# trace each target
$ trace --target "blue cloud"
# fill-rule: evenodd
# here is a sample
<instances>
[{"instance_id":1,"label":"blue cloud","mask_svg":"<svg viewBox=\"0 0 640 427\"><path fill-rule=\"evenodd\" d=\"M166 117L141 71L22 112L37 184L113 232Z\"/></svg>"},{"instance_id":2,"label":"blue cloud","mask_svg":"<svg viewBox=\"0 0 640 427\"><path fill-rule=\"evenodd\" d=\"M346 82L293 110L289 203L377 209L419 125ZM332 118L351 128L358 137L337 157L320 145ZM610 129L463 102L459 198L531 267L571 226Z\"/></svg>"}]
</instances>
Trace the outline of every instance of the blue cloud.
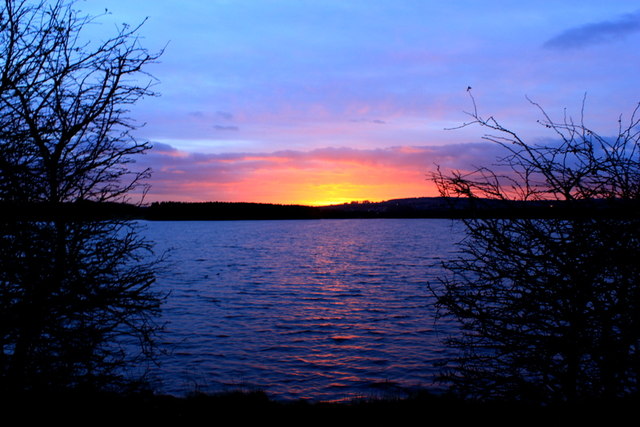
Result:
<instances>
[{"instance_id":1,"label":"blue cloud","mask_svg":"<svg viewBox=\"0 0 640 427\"><path fill-rule=\"evenodd\" d=\"M604 21L587 24L569 29L552 38L545 42L544 47L555 49L570 49L581 48L595 44L608 43L621 39L635 32L640 32L640 10L634 13L623 15L612 21Z\"/></svg>"},{"instance_id":2,"label":"blue cloud","mask_svg":"<svg viewBox=\"0 0 640 427\"><path fill-rule=\"evenodd\" d=\"M232 113L224 111L217 111L216 114L217 117L221 119L228 120L233 120L234 117Z\"/></svg>"},{"instance_id":3,"label":"blue cloud","mask_svg":"<svg viewBox=\"0 0 640 427\"><path fill-rule=\"evenodd\" d=\"M239 129L239 127L231 125L230 126L222 125L213 125L214 129L220 131L238 131Z\"/></svg>"}]
</instances>

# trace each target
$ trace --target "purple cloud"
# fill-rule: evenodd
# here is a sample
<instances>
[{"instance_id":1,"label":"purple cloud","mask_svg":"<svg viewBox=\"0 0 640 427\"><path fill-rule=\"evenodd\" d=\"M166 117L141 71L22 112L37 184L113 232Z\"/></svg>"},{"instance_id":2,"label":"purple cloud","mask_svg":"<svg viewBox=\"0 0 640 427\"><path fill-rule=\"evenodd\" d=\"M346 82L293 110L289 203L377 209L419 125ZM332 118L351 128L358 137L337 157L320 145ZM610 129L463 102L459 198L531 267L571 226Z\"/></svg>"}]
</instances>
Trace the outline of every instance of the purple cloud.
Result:
<instances>
[{"instance_id":1,"label":"purple cloud","mask_svg":"<svg viewBox=\"0 0 640 427\"><path fill-rule=\"evenodd\" d=\"M359 149L347 147L327 147L308 151L282 150L269 153L228 153L216 154L183 152L163 143L156 143L151 151L139 160L139 166L153 168L149 198L155 200L169 200L179 198L183 200L246 200L253 201L260 196L260 186L266 191L282 185L283 175L294 185L297 181L311 192L311 185L323 183L327 179L337 176L348 185L366 185L373 189L386 186L390 194L407 195L405 192L427 187L427 175L437 168L471 170L476 166L494 163L500 151L495 144L482 142L465 144L434 146L401 146L377 149Z\"/></svg>"},{"instance_id":2,"label":"purple cloud","mask_svg":"<svg viewBox=\"0 0 640 427\"><path fill-rule=\"evenodd\" d=\"M218 131L238 131L239 129L239 127L238 126L228 125L213 125L214 129Z\"/></svg>"},{"instance_id":3,"label":"purple cloud","mask_svg":"<svg viewBox=\"0 0 640 427\"><path fill-rule=\"evenodd\" d=\"M614 20L591 23L569 29L552 38L545 43L543 47L555 49L571 49L580 48L596 44L612 42L623 38L629 35L640 31L640 11L623 15Z\"/></svg>"}]
</instances>

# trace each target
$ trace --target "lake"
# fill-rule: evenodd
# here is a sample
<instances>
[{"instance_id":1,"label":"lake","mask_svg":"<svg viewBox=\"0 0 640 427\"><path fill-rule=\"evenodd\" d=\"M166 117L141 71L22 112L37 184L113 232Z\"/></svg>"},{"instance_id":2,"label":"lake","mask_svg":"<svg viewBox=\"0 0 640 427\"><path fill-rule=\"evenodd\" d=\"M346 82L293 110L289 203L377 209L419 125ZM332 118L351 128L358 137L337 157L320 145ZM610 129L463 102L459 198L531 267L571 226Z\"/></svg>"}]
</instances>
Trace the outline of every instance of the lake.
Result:
<instances>
[{"instance_id":1,"label":"lake","mask_svg":"<svg viewBox=\"0 0 640 427\"><path fill-rule=\"evenodd\" d=\"M435 363L448 355L440 340L456 329L446 324L435 326L433 300L427 285L434 282L441 271L438 262L454 255L456 242L463 237L463 224L452 220L424 219L347 219L341 220L142 222L145 236L156 243L157 252L170 249L168 268L157 277L156 289L170 294L163 310L163 320L168 323L163 338L168 353L161 358L162 366L152 373L162 381L161 392L182 395L196 391L211 392L260 389L275 399L302 399L336 401L358 397L378 397L401 396L409 391L426 387L434 388Z\"/></svg>"}]
</instances>

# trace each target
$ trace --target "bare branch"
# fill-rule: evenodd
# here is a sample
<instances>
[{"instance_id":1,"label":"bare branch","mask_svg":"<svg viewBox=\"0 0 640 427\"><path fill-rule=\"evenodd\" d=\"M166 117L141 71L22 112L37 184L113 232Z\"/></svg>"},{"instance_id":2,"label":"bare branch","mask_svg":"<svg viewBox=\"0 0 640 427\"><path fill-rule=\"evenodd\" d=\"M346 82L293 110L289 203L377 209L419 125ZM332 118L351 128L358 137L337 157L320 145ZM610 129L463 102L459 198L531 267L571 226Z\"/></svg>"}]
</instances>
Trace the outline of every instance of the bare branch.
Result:
<instances>
[{"instance_id":1,"label":"bare branch","mask_svg":"<svg viewBox=\"0 0 640 427\"><path fill-rule=\"evenodd\" d=\"M599 398L618 398L635 393L640 382L638 347L640 340L640 222L637 218L640 199L639 103L628 121L618 120L618 135L612 137L600 136L584 123L585 97L577 123L566 112L561 121L554 121L539 104L529 100L543 115L540 124L554 133L554 139L543 145L530 144L493 118L480 118L473 97L474 123L497 134L483 136L502 147L505 152L493 169L481 166L471 171L442 172L439 168L431 175L442 196L511 201L560 201L579 215L570 219L492 218L464 218L467 237L459 246L460 256L443 262L446 272L437 285L432 285L441 317L451 318L460 325L460 334L451 336L446 342L459 353L446 364L442 377L465 397L513 399L538 402L563 402ZM587 216L581 211L595 206L631 209L623 218Z\"/></svg>"},{"instance_id":2,"label":"bare branch","mask_svg":"<svg viewBox=\"0 0 640 427\"><path fill-rule=\"evenodd\" d=\"M82 16L72 8L73 2L60 1L31 4L6 0L1 22L5 29L0 36L0 55L3 59L0 92L0 143L8 150L38 151L38 157L23 158L24 184L32 188L30 201L68 202L88 197L103 200L119 200L129 191L136 188L147 173L132 173L123 166L131 161L133 155L141 154L149 148L148 143L138 141L129 135L137 126L128 115L128 107L144 97L157 95L152 90L154 79L143 70L163 53L150 53L139 45L137 34L144 22L134 26L123 26L116 35L95 45L83 39L83 29L97 17ZM16 194L0 194L4 198L17 198Z\"/></svg>"}]
</instances>

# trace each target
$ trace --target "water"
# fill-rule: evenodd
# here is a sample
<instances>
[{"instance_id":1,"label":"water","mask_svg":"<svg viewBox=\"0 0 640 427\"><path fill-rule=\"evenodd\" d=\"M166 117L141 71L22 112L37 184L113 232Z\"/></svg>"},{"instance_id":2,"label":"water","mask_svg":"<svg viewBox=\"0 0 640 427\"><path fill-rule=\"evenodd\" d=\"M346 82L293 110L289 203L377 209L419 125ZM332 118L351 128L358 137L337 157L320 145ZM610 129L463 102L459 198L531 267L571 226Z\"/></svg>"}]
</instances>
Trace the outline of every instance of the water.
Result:
<instances>
[{"instance_id":1,"label":"water","mask_svg":"<svg viewBox=\"0 0 640 427\"><path fill-rule=\"evenodd\" d=\"M418 219L189 222L146 222L146 236L155 241L158 252L170 248L170 268L158 277L157 289L172 292L164 308L163 320L167 322L166 340L170 351L162 360L162 367L154 373L162 380L162 392L180 395L195 391L216 392L239 388L264 390L274 399L304 399L334 401L358 397L380 397L400 395L413 389L434 386L435 363L448 354L440 340L448 332L446 324L435 329L433 299L427 286L439 273L438 261L451 256L463 234L461 224L450 220Z\"/></svg>"}]
</instances>

